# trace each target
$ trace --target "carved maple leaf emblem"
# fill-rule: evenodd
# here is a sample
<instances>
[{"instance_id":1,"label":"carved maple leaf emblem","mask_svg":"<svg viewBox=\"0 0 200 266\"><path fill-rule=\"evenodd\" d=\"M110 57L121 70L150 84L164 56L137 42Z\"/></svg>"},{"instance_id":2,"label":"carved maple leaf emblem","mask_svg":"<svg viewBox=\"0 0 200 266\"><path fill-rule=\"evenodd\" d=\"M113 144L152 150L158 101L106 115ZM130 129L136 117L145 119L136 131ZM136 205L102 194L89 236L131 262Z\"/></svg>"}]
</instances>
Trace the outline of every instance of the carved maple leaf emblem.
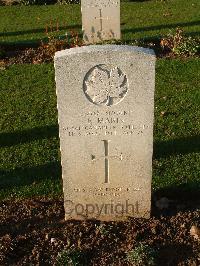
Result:
<instances>
[{"instance_id":1,"label":"carved maple leaf emblem","mask_svg":"<svg viewBox=\"0 0 200 266\"><path fill-rule=\"evenodd\" d=\"M85 92L86 94L93 103L103 105L107 105L109 106L118 103L125 95L127 91L127 80L125 75L120 71L118 67L113 68L110 70L104 67L100 66L96 66L87 78L85 82L86 88Z\"/></svg>"}]
</instances>

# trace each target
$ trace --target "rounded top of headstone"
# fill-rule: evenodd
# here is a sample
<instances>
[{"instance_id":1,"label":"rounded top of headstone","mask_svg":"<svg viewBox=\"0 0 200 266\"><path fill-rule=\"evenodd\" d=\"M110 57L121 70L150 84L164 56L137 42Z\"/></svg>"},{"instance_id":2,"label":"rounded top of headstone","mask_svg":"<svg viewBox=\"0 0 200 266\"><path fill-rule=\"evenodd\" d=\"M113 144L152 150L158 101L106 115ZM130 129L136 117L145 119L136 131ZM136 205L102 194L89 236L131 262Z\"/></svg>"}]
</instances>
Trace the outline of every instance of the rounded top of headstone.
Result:
<instances>
[{"instance_id":1,"label":"rounded top of headstone","mask_svg":"<svg viewBox=\"0 0 200 266\"><path fill-rule=\"evenodd\" d=\"M105 0L82 0L81 2L81 6L84 7L92 8L95 7L110 7L120 5L120 0L109 0L111 1Z\"/></svg>"},{"instance_id":2,"label":"rounded top of headstone","mask_svg":"<svg viewBox=\"0 0 200 266\"><path fill-rule=\"evenodd\" d=\"M88 45L90 46L85 46L72 48L60 51L55 53L55 59L58 58L67 56L72 55L84 53L99 52L103 53L106 52L122 52L127 53L127 52L139 54L149 56L153 58L156 58L155 53L153 49L146 48L134 46L124 45Z\"/></svg>"}]
</instances>

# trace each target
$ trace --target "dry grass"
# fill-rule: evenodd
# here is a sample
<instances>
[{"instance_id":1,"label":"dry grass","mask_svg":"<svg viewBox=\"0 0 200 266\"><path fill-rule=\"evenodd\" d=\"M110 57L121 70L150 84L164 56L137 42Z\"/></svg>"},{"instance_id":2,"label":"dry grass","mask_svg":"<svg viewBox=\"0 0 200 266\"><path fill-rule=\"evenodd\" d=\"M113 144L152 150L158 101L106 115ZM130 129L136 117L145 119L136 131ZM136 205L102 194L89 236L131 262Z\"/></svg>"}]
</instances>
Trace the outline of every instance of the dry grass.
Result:
<instances>
[{"instance_id":1,"label":"dry grass","mask_svg":"<svg viewBox=\"0 0 200 266\"><path fill-rule=\"evenodd\" d=\"M10 6L13 5L17 4L21 1L19 0L0 0L0 5Z\"/></svg>"}]
</instances>

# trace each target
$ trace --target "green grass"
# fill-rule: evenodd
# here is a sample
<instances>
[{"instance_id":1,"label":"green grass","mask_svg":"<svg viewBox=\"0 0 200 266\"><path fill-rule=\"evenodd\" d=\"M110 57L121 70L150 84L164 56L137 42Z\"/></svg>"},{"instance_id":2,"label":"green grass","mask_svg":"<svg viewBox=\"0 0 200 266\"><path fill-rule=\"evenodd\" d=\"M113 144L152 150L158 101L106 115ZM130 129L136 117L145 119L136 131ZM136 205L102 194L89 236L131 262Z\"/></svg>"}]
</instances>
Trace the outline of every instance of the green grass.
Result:
<instances>
[{"instance_id":1,"label":"green grass","mask_svg":"<svg viewBox=\"0 0 200 266\"><path fill-rule=\"evenodd\" d=\"M189 196L196 196L200 191L200 116L200 111L199 107L200 99L200 63L199 59L191 59L189 60L160 60L157 65L156 74L156 91L155 128L154 135L155 147L154 151L153 184L154 189L159 189L164 188L165 192L176 198L178 193L190 192ZM166 112L162 117L161 112Z\"/></svg>"},{"instance_id":2,"label":"green grass","mask_svg":"<svg viewBox=\"0 0 200 266\"><path fill-rule=\"evenodd\" d=\"M19 198L41 195L57 196L62 194L60 160L55 89L53 64L43 64L41 65L14 65L5 70L0 70L0 82L1 86L0 97L1 106L0 135L0 198L4 199L12 197ZM199 151L200 143L200 113L199 109L200 95L200 59L176 60L169 60L163 59L157 61L156 79L154 147L153 176L153 189L157 191L162 190L166 196L169 192L175 197L180 193L189 193L193 195L200 192L200 155ZM163 117L160 112L165 112Z\"/></svg>"},{"instance_id":3,"label":"green grass","mask_svg":"<svg viewBox=\"0 0 200 266\"><path fill-rule=\"evenodd\" d=\"M156 38L169 33L169 30L172 30L179 26L184 29L187 34L199 36L200 30L200 21L199 16L200 4L200 0L187 1L189 0L177 0L159 1L153 0L152 1L125 3L121 3L121 8L122 38L125 40L132 40L140 38ZM65 33L73 29L81 33L81 14L80 5L69 5L65 6L53 5L48 6L22 6L0 7L0 43L31 43L46 38L45 30L46 26L49 25L51 20L54 27L54 35L65 36ZM58 21L60 26L60 31L56 33L56 21Z\"/></svg>"},{"instance_id":4,"label":"green grass","mask_svg":"<svg viewBox=\"0 0 200 266\"><path fill-rule=\"evenodd\" d=\"M0 142L3 147L1 150L1 173L0 178L1 196L22 196L50 194L55 194L60 193L60 176L59 147L57 121L56 101L54 85L54 73L52 65L48 65L44 64L39 66L33 65L29 65L15 66L11 67L7 70L0 72L1 87L1 103L4 103L1 107L1 129Z\"/></svg>"}]
</instances>

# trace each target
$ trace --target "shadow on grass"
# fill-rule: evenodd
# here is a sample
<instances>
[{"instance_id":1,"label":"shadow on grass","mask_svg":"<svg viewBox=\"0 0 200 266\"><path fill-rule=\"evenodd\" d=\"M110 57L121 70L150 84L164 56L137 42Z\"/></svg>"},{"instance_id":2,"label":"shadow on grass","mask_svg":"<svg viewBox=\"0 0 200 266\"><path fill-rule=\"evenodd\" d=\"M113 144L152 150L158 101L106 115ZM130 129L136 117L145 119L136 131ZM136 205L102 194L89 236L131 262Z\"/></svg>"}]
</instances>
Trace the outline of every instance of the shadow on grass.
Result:
<instances>
[{"instance_id":1,"label":"shadow on grass","mask_svg":"<svg viewBox=\"0 0 200 266\"><path fill-rule=\"evenodd\" d=\"M58 125L48 125L50 126L38 127L29 129L22 131L16 131L9 133L4 133L0 134L0 147L8 147L21 144L28 143L35 140L44 139L48 139L54 137L59 138L59 130ZM193 152L200 152L200 136L196 136L186 137L178 139L171 140L165 141L158 141L154 142L154 158L156 159L166 157L171 155L182 154L182 155Z\"/></svg>"},{"instance_id":2,"label":"shadow on grass","mask_svg":"<svg viewBox=\"0 0 200 266\"><path fill-rule=\"evenodd\" d=\"M170 199L171 200L177 200L181 202L186 201L194 201L198 200L200 204L200 177L199 180L188 180L187 182L177 185L168 186L163 188L159 189L153 193L156 198L166 197Z\"/></svg>"},{"instance_id":3,"label":"shadow on grass","mask_svg":"<svg viewBox=\"0 0 200 266\"><path fill-rule=\"evenodd\" d=\"M199 26L200 24L200 19L199 21L187 22L182 23L166 24L158 25L154 26L142 27L137 28L139 27L128 29L122 29L122 33L134 33L146 31L160 30L165 29L171 29L179 27L194 26ZM198 32L195 33L198 34Z\"/></svg>"},{"instance_id":4,"label":"shadow on grass","mask_svg":"<svg viewBox=\"0 0 200 266\"><path fill-rule=\"evenodd\" d=\"M199 26L200 24L200 20L198 21L188 22L169 24L165 24L153 26L141 27L137 27L129 29L122 29L122 32L125 33L130 33L128 32L135 33L145 31L158 30L165 29L169 28L170 29L178 27L195 26ZM45 33L46 29L44 28L41 28L37 29L33 29L21 31L9 32L0 32L0 37L15 36L23 35L27 34L42 33L42 32ZM81 25L79 24L74 24L76 25L72 25L59 27L59 31L62 30L66 30L81 29ZM56 27L52 27L51 31L57 32L57 28ZM125 25L125 23L122 23L122 25Z\"/></svg>"},{"instance_id":5,"label":"shadow on grass","mask_svg":"<svg viewBox=\"0 0 200 266\"><path fill-rule=\"evenodd\" d=\"M48 178L55 179L60 179L61 177L61 166L60 162L51 162L49 163L44 165L27 168L19 168L12 171L0 171L0 185L1 189L10 189L14 188L33 184L38 183L43 180Z\"/></svg>"},{"instance_id":6,"label":"shadow on grass","mask_svg":"<svg viewBox=\"0 0 200 266\"><path fill-rule=\"evenodd\" d=\"M166 24L152 26L142 27L138 27L126 29L122 29L122 33L124 34L129 33L133 33L149 31L165 29L174 29L178 27L196 26L200 25L200 19L199 21L187 22L182 23ZM41 37L40 39L36 38L37 39L32 39L34 38L18 41L0 41L0 45L4 47L10 47L14 46L21 47L37 47L41 42L42 41L48 41L47 37ZM46 29L42 28L38 29L32 29L23 31L9 32L0 32L0 37L18 36L28 34L41 33L45 33ZM71 30L73 31L75 29L79 30L81 29L81 25L77 24L76 25L72 25L60 27L59 30ZM150 41L153 40L158 40L164 35L159 33L154 36L147 36L139 39ZM200 32L188 32L189 31L185 32L185 34L186 35L194 36L198 36ZM53 27L51 31L56 32L58 28L54 27ZM124 39L125 41L129 43L133 42L133 39L128 40ZM78 33L79 38L82 38L82 33ZM66 36L61 34L60 38L66 38ZM125 25L127 24L122 22L121 25ZM70 31L69 33L68 37L69 35L70 37Z\"/></svg>"},{"instance_id":7,"label":"shadow on grass","mask_svg":"<svg viewBox=\"0 0 200 266\"><path fill-rule=\"evenodd\" d=\"M52 125L50 126L38 127L21 131L17 131L9 133L4 133L0 134L0 146L3 147L8 147L21 144L28 143L35 140L44 139L48 139L54 137L59 137L58 129L58 125Z\"/></svg>"},{"instance_id":8,"label":"shadow on grass","mask_svg":"<svg viewBox=\"0 0 200 266\"><path fill-rule=\"evenodd\" d=\"M159 141L154 143L154 158L157 159L165 157L172 155L182 155L190 153L196 153L200 152L200 136L196 135L198 136L194 136L177 139L166 141Z\"/></svg>"},{"instance_id":9,"label":"shadow on grass","mask_svg":"<svg viewBox=\"0 0 200 266\"><path fill-rule=\"evenodd\" d=\"M41 28L37 29L33 29L21 31L11 32L0 32L0 37L15 36L23 35L28 34L41 33L45 33L46 31L46 29L44 28ZM77 24L78 25L72 25L59 27L58 31L62 30L66 30L81 29L81 25ZM49 26L48 28L49 28L52 33L53 31L56 32L57 30L57 28L56 27L52 27L51 30Z\"/></svg>"},{"instance_id":10,"label":"shadow on grass","mask_svg":"<svg viewBox=\"0 0 200 266\"><path fill-rule=\"evenodd\" d=\"M20 168L13 170L2 170L0 174L0 184L1 188L13 188L13 187L29 185L35 182L48 178L52 178L59 179L61 176L61 169L60 162L50 162L44 165L27 168ZM41 139L48 139L54 137L59 138L58 131L58 125L50 125L52 126L38 127L22 131L18 131L10 133L2 133L0 136L0 147L10 147L15 145L19 145L33 141ZM154 143L154 158L157 159L174 155L182 155L190 153L196 153L200 151L200 136L193 136L189 137L166 141L159 141ZM173 195L184 198L196 197L200 195L200 182L192 184L192 181L188 181L188 183L173 187L165 188L156 192L158 194L171 197Z\"/></svg>"},{"instance_id":11,"label":"shadow on grass","mask_svg":"<svg viewBox=\"0 0 200 266\"><path fill-rule=\"evenodd\" d=\"M48 43L49 39L48 40L48 36L44 37L41 37L39 40L38 38L34 39L30 39L15 41L0 41L0 45L3 46L1 47L7 50L19 49L32 48L36 48L42 44L40 43ZM71 33L69 32L66 39L66 35L60 35L54 36L56 40L57 39L62 40L66 40L66 45L68 41L69 45L72 40L73 42L73 38ZM80 38L82 38L82 33L78 33L77 36Z\"/></svg>"}]
</instances>

